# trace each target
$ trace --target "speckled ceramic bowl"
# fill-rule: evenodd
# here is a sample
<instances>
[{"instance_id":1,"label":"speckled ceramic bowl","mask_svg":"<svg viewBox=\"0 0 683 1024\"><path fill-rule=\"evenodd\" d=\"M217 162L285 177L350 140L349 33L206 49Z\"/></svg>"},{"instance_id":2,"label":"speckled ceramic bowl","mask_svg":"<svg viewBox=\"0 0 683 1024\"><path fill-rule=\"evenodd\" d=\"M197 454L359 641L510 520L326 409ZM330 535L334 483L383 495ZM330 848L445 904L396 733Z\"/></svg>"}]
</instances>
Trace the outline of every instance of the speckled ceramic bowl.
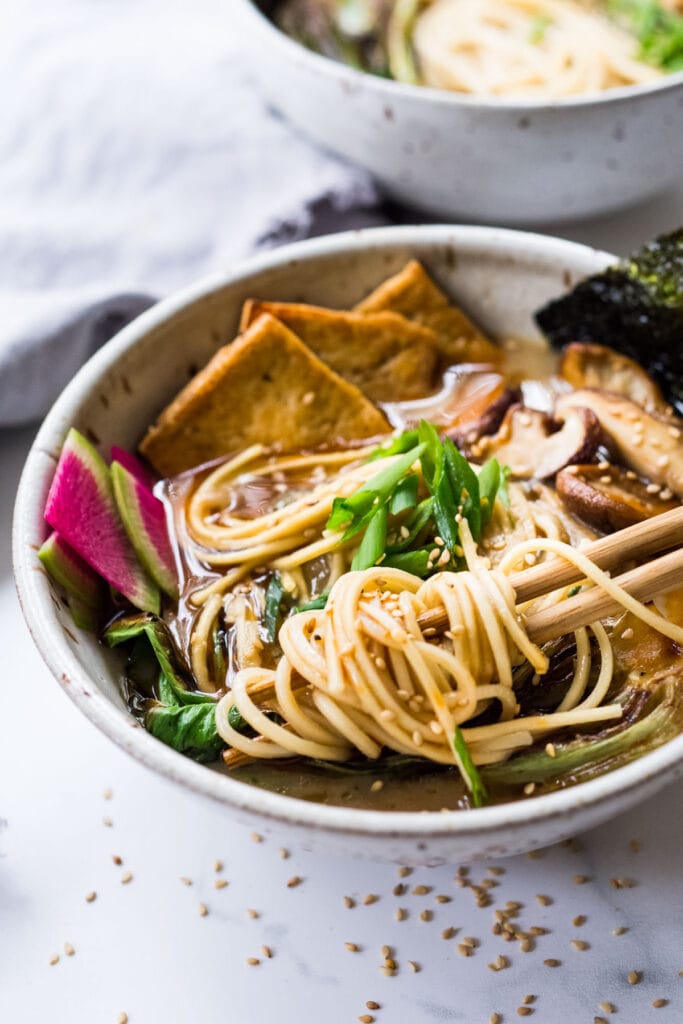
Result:
<instances>
[{"instance_id":1,"label":"speckled ceramic bowl","mask_svg":"<svg viewBox=\"0 0 683 1024\"><path fill-rule=\"evenodd\" d=\"M683 165L683 73L673 74L645 87L626 88L554 102L487 100L429 88L406 85L364 73L311 52L282 33L266 16L275 6L273 0L238 0L247 48L254 54L253 71L270 101L311 137L369 170L386 193L404 203L445 218L494 223L527 224L574 219L612 211L652 195L680 179Z\"/></svg>"},{"instance_id":2,"label":"speckled ceramic bowl","mask_svg":"<svg viewBox=\"0 0 683 1024\"><path fill-rule=\"evenodd\" d=\"M370 230L327 237L268 252L217 279L204 281L162 302L124 329L84 366L51 409L31 449L18 492L14 530L14 559L20 599L38 650L67 694L99 729L144 764L218 804L229 815L303 845L377 859L432 864L512 854L557 841L623 811L683 773L683 737L606 776L554 794L460 814L379 812L317 805L251 787L183 757L148 734L128 713L120 689L121 659L90 636L77 630L56 597L35 555L47 532L41 515L62 441L73 424L106 451L114 444L133 449L150 421L216 348L233 338L244 298L255 295L348 307L414 256L492 333L534 337L531 312L581 277L605 267L609 255L558 239L494 229L462 227L408 227Z\"/></svg>"}]
</instances>

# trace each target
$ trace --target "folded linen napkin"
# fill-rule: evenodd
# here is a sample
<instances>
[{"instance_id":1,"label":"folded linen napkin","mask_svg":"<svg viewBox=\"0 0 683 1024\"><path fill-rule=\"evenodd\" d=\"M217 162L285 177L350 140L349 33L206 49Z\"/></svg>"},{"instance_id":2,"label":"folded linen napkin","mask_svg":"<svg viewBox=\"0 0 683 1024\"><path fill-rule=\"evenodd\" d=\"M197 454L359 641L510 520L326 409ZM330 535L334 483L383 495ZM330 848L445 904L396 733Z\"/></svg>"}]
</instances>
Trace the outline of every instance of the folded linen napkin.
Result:
<instances>
[{"instance_id":1,"label":"folded linen napkin","mask_svg":"<svg viewBox=\"0 0 683 1024\"><path fill-rule=\"evenodd\" d=\"M0 21L0 87L5 99L0 126L0 426L19 424L40 416L86 358L110 336L159 297L207 273L218 271L258 247L316 232L316 214L328 231L380 221L376 193L368 175L314 146L265 106L250 81L250 63L264 56L248 52L237 6L230 0L74 0L5 0Z\"/></svg>"}]
</instances>

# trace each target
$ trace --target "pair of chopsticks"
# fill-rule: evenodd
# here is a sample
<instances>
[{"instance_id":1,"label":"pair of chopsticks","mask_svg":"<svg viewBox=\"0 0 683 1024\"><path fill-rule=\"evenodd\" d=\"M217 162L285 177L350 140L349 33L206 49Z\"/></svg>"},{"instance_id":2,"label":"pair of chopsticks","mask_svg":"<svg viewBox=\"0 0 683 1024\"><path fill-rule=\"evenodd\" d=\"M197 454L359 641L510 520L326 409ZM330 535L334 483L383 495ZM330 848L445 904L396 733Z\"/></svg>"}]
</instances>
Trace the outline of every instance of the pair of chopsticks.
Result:
<instances>
[{"instance_id":1,"label":"pair of chopsticks","mask_svg":"<svg viewBox=\"0 0 683 1024\"><path fill-rule=\"evenodd\" d=\"M683 506L629 527L591 543L581 550L595 565L608 572L627 561L645 562L636 568L613 578L614 582L639 601L645 602L683 585ZM538 645L621 611L621 606L599 588L593 588L527 617L525 624L530 639ZM559 558L552 558L538 565L511 575L509 579L516 595L517 603L523 603L582 580L582 574L574 565ZM445 609L437 608L422 613L418 619L421 628L442 632L448 625ZM669 552L651 561L644 561L662 551Z\"/></svg>"}]
</instances>

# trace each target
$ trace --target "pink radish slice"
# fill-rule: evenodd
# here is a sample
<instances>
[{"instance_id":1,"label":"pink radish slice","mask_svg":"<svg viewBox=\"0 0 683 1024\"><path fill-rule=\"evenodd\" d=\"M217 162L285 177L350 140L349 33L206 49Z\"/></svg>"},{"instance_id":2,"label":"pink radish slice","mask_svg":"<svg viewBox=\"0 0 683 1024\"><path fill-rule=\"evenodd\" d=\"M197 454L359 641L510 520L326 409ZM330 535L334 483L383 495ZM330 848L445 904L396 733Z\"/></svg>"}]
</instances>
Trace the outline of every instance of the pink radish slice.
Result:
<instances>
[{"instance_id":1,"label":"pink radish slice","mask_svg":"<svg viewBox=\"0 0 683 1024\"><path fill-rule=\"evenodd\" d=\"M118 462L144 486L150 491L153 491L157 478L153 473L138 457L124 449L117 446L112 446L110 450L111 458L111 462Z\"/></svg>"},{"instance_id":2,"label":"pink radish slice","mask_svg":"<svg viewBox=\"0 0 683 1024\"><path fill-rule=\"evenodd\" d=\"M174 598L178 597L178 584L174 558L168 535L164 506L139 479L122 464L115 461L110 468L114 494L120 516L129 539L147 572L165 593Z\"/></svg>"}]
</instances>

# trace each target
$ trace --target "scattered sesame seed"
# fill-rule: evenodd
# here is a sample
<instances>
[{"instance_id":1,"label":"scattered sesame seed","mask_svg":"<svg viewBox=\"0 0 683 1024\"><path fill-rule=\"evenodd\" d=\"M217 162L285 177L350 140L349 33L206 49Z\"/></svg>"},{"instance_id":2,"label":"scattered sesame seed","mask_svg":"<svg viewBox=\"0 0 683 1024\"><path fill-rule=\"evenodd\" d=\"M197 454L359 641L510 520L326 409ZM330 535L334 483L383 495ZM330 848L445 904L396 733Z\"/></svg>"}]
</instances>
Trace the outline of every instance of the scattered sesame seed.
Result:
<instances>
[{"instance_id":1,"label":"scattered sesame seed","mask_svg":"<svg viewBox=\"0 0 683 1024\"><path fill-rule=\"evenodd\" d=\"M103 798L106 800L111 800L113 796L113 790L108 787L103 790Z\"/></svg>"},{"instance_id":2,"label":"scattered sesame seed","mask_svg":"<svg viewBox=\"0 0 683 1024\"><path fill-rule=\"evenodd\" d=\"M548 906L552 904L552 899L546 895L540 894L535 897L538 903L542 906Z\"/></svg>"},{"instance_id":3,"label":"scattered sesame seed","mask_svg":"<svg viewBox=\"0 0 683 1024\"><path fill-rule=\"evenodd\" d=\"M214 885L215 890L221 890L227 887L229 883L226 879L219 878L215 880Z\"/></svg>"},{"instance_id":4,"label":"scattered sesame seed","mask_svg":"<svg viewBox=\"0 0 683 1024\"><path fill-rule=\"evenodd\" d=\"M544 965L549 967L554 968L561 966L561 960L552 958L548 958L543 961Z\"/></svg>"},{"instance_id":5,"label":"scattered sesame seed","mask_svg":"<svg viewBox=\"0 0 683 1024\"><path fill-rule=\"evenodd\" d=\"M193 882L192 881L189 877L184 876L180 876L180 882L186 886L192 886Z\"/></svg>"},{"instance_id":6,"label":"scattered sesame seed","mask_svg":"<svg viewBox=\"0 0 683 1024\"><path fill-rule=\"evenodd\" d=\"M584 925L586 921L585 915L578 915L573 919L572 923L574 927L580 927Z\"/></svg>"},{"instance_id":7,"label":"scattered sesame seed","mask_svg":"<svg viewBox=\"0 0 683 1024\"><path fill-rule=\"evenodd\" d=\"M284 848L280 848L279 853L280 858L283 859L289 859L290 855L290 851L288 849Z\"/></svg>"},{"instance_id":8,"label":"scattered sesame seed","mask_svg":"<svg viewBox=\"0 0 683 1024\"><path fill-rule=\"evenodd\" d=\"M502 1018L500 1014L495 1012L490 1015L489 1024L502 1024Z\"/></svg>"},{"instance_id":9,"label":"scattered sesame seed","mask_svg":"<svg viewBox=\"0 0 683 1024\"><path fill-rule=\"evenodd\" d=\"M543 927L537 926L533 926L528 929L529 934L536 936L540 936L548 934L548 929Z\"/></svg>"},{"instance_id":10,"label":"scattered sesame seed","mask_svg":"<svg viewBox=\"0 0 683 1024\"><path fill-rule=\"evenodd\" d=\"M616 1013L616 1008L614 1004L610 1002L604 1001L599 1004L599 1008L606 1013L611 1014Z\"/></svg>"},{"instance_id":11,"label":"scattered sesame seed","mask_svg":"<svg viewBox=\"0 0 683 1024\"><path fill-rule=\"evenodd\" d=\"M365 1004L367 1009L373 1010L377 1010L381 1008L381 1004L373 1000L368 1000Z\"/></svg>"},{"instance_id":12,"label":"scattered sesame seed","mask_svg":"<svg viewBox=\"0 0 683 1024\"><path fill-rule=\"evenodd\" d=\"M384 786L384 780L378 779L372 783L370 788L371 792L379 792Z\"/></svg>"},{"instance_id":13,"label":"scattered sesame seed","mask_svg":"<svg viewBox=\"0 0 683 1024\"><path fill-rule=\"evenodd\" d=\"M590 881L590 877L582 874L578 874L574 876L574 883L578 885L583 885Z\"/></svg>"},{"instance_id":14,"label":"scattered sesame seed","mask_svg":"<svg viewBox=\"0 0 683 1024\"><path fill-rule=\"evenodd\" d=\"M398 868L398 875L401 879L407 877L412 874L413 870L412 867L402 866Z\"/></svg>"},{"instance_id":15,"label":"scattered sesame seed","mask_svg":"<svg viewBox=\"0 0 683 1024\"><path fill-rule=\"evenodd\" d=\"M516 1012L518 1016L528 1016L534 1013L532 1008L528 1006L521 1006L517 1008Z\"/></svg>"},{"instance_id":16,"label":"scattered sesame seed","mask_svg":"<svg viewBox=\"0 0 683 1024\"><path fill-rule=\"evenodd\" d=\"M442 904L446 904L451 902L452 898L445 894L437 894L435 897L435 902Z\"/></svg>"},{"instance_id":17,"label":"scattered sesame seed","mask_svg":"<svg viewBox=\"0 0 683 1024\"><path fill-rule=\"evenodd\" d=\"M533 951L535 945L532 939L524 937L520 943L520 952L527 953Z\"/></svg>"},{"instance_id":18,"label":"scattered sesame seed","mask_svg":"<svg viewBox=\"0 0 683 1024\"><path fill-rule=\"evenodd\" d=\"M412 890L412 894L418 896L426 895L431 892L433 887L424 885L416 885Z\"/></svg>"},{"instance_id":19,"label":"scattered sesame seed","mask_svg":"<svg viewBox=\"0 0 683 1024\"><path fill-rule=\"evenodd\" d=\"M391 946L385 944L381 948L380 952L385 959L392 956L393 951Z\"/></svg>"},{"instance_id":20,"label":"scattered sesame seed","mask_svg":"<svg viewBox=\"0 0 683 1024\"><path fill-rule=\"evenodd\" d=\"M201 901L198 906L199 913L201 917L207 916L209 912L207 906Z\"/></svg>"},{"instance_id":21,"label":"scattered sesame seed","mask_svg":"<svg viewBox=\"0 0 683 1024\"><path fill-rule=\"evenodd\" d=\"M630 985L635 985L641 982L642 975L640 971L632 970L627 976L627 980Z\"/></svg>"},{"instance_id":22,"label":"scattered sesame seed","mask_svg":"<svg viewBox=\"0 0 683 1024\"><path fill-rule=\"evenodd\" d=\"M456 933L456 929L450 925L441 932L441 939L448 940L454 937Z\"/></svg>"},{"instance_id":23,"label":"scattered sesame seed","mask_svg":"<svg viewBox=\"0 0 683 1024\"><path fill-rule=\"evenodd\" d=\"M294 888L301 884L302 880L300 876L294 876L288 880L286 884L288 888Z\"/></svg>"},{"instance_id":24,"label":"scattered sesame seed","mask_svg":"<svg viewBox=\"0 0 683 1024\"><path fill-rule=\"evenodd\" d=\"M621 926L613 930L612 934L616 936L620 936L627 933L629 930L627 927Z\"/></svg>"},{"instance_id":25,"label":"scattered sesame seed","mask_svg":"<svg viewBox=\"0 0 683 1024\"><path fill-rule=\"evenodd\" d=\"M64 945L64 951L66 955L70 957L75 955L75 949L71 943L67 942Z\"/></svg>"},{"instance_id":26,"label":"scattered sesame seed","mask_svg":"<svg viewBox=\"0 0 683 1024\"><path fill-rule=\"evenodd\" d=\"M247 908L247 915L252 919L257 919L260 917L260 913L254 909L252 908Z\"/></svg>"},{"instance_id":27,"label":"scattered sesame seed","mask_svg":"<svg viewBox=\"0 0 683 1024\"><path fill-rule=\"evenodd\" d=\"M408 959L407 963L413 973L419 973L422 967L416 962Z\"/></svg>"},{"instance_id":28,"label":"scattered sesame seed","mask_svg":"<svg viewBox=\"0 0 683 1024\"><path fill-rule=\"evenodd\" d=\"M396 921L404 921L407 917L407 910L404 908L398 908L395 912L395 917Z\"/></svg>"},{"instance_id":29,"label":"scattered sesame seed","mask_svg":"<svg viewBox=\"0 0 683 1024\"><path fill-rule=\"evenodd\" d=\"M97 896L96 892L92 891L86 894L85 898L86 902L91 903L95 901L97 897Z\"/></svg>"},{"instance_id":30,"label":"scattered sesame seed","mask_svg":"<svg viewBox=\"0 0 683 1024\"><path fill-rule=\"evenodd\" d=\"M371 1024L375 1021L375 1017L370 1014L362 1014L357 1018L360 1024Z\"/></svg>"},{"instance_id":31,"label":"scattered sesame seed","mask_svg":"<svg viewBox=\"0 0 683 1024\"><path fill-rule=\"evenodd\" d=\"M223 871L224 866L221 860L216 859L214 862L213 867L214 872L219 873Z\"/></svg>"},{"instance_id":32,"label":"scattered sesame seed","mask_svg":"<svg viewBox=\"0 0 683 1024\"><path fill-rule=\"evenodd\" d=\"M628 878L613 878L609 880L613 888L618 889L627 889L634 888L636 884L635 880Z\"/></svg>"},{"instance_id":33,"label":"scattered sesame seed","mask_svg":"<svg viewBox=\"0 0 683 1024\"><path fill-rule=\"evenodd\" d=\"M133 879L133 874L129 871L125 871L121 877L121 883L126 884L130 883Z\"/></svg>"},{"instance_id":34,"label":"scattered sesame seed","mask_svg":"<svg viewBox=\"0 0 683 1024\"><path fill-rule=\"evenodd\" d=\"M354 953L359 952L360 947L356 943L352 942L345 942L344 944L347 951Z\"/></svg>"},{"instance_id":35,"label":"scattered sesame seed","mask_svg":"<svg viewBox=\"0 0 683 1024\"><path fill-rule=\"evenodd\" d=\"M651 1004L653 1008L662 1008L668 1005L668 1000L663 998L656 998Z\"/></svg>"},{"instance_id":36,"label":"scattered sesame seed","mask_svg":"<svg viewBox=\"0 0 683 1024\"><path fill-rule=\"evenodd\" d=\"M599 1016L595 1016L593 1022L593 1024L608 1024L608 1021L603 1017Z\"/></svg>"},{"instance_id":37,"label":"scattered sesame seed","mask_svg":"<svg viewBox=\"0 0 683 1024\"><path fill-rule=\"evenodd\" d=\"M52 966L56 965L59 961L60 959L59 954L55 953L52 953L49 959L49 964Z\"/></svg>"},{"instance_id":38,"label":"scattered sesame seed","mask_svg":"<svg viewBox=\"0 0 683 1024\"><path fill-rule=\"evenodd\" d=\"M127 1014L124 1010L123 1012L119 1013L117 1017L117 1024L128 1024L129 1019Z\"/></svg>"},{"instance_id":39,"label":"scattered sesame seed","mask_svg":"<svg viewBox=\"0 0 683 1024\"><path fill-rule=\"evenodd\" d=\"M528 994L522 999L523 1004L528 1005L532 1004L537 998L535 994Z\"/></svg>"},{"instance_id":40,"label":"scattered sesame seed","mask_svg":"<svg viewBox=\"0 0 683 1024\"><path fill-rule=\"evenodd\" d=\"M420 919L425 922L431 921L433 918L433 910L426 909L420 912Z\"/></svg>"},{"instance_id":41,"label":"scattered sesame seed","mask_svg":"<svg viewBox=\"0 0 683 1024\"><path fill-rule=\"evenodd\" d=\"M578 940L574 939L576 940L571 940L570 944L572 948L578 951L584 951L590 948L589 943L583 940Z\"/></svg>"},{"instance_id":42,"label":"scattered sesame seed","mask_svg":"<svg viewBox=\"0 0 683 1024\"><path fill-rule=\"evenodd\" d=\"M385 967L394 972L397 968L397 964L394 958L388 956L385 958L384 965Z\"/></svg>"},{"instance_id":43,"label":"scattered sesame seed","mask_svg":"<svg viewBox=\"0 0 683 1024\"><path fill-rule=\"evenodd\" d=\"M120 866L124 863L123 862L122 858L118 855L112 855L112 860L115 865Z\"/></svg>"},{"instance_id":44,"label":"scattered sesame seed","mask_svg":"<svg viewBox=\"0 0 683 1024\"><path fill-rule=\"evenodd\" d=\"M363 901L364 905L371 905L378 901L380 898L378 894L370 893L365 896Z\"/></svg>"},{"instance_id":45,"label":"scattered sesame seed","mask_svg":"<svg viewBox=\"0 0 683 1024\"><path fill-rule=\"evenodd\" d=\"M353 909L356 905L355 900L348 896L343 896L343 902L344 906L348 909Z\"/></svg>"},{"instance_id":46,"label":"scattered sesame seed","mask_svg":"<svg viewBox=\"0 0 683 1024\"><path fill-rule=\"evenodd\" d=\"M103 826L108 827L112 827L113 825L113 821L110 817L106 816L102 818Z\"/></svg>"},{"instance_id":47,"label":"scattered sesame seed","mask_svg":"<svg viewBox=\"0 0 683 1024\"><path fill-rule=\"evenodd\" d=\"M264 838L262 834L256 832L252 832L250 837L253 842L259 843L263 842Z\"/></svg>"},{"instance_id":48,"label":"scattered sesame seed","mask_svg":"<svg viewBox=\"0 0 683 1024\"><path fill-rule=\"evenodd\" d=\"M468 957L473 955L473 949L469 946L461 943L457 945L457 949L460 955Z\"/></svg>"},{"instance_id":49,"label":"scattered sesame seed","mask_svg":"<svg viewBox=\"0 0 683 1024\"><path fill-rule=\"evenodd\" d=\"M536 782L529 782L523 787L523 791L525 795L532 795L535 790L536 786Z\"/></svg>"},{"instance_id":50,"label":"scattered sesame seed","mask_svg":"<svg viewBox=\"0 0 683 1024\"><path fill-rule=\"evenodd\" d=\"M260 964L260 959L256 957L252 956L249 956L246 961L249 966L255 966Z\"/></svg>"}]
</instances>

